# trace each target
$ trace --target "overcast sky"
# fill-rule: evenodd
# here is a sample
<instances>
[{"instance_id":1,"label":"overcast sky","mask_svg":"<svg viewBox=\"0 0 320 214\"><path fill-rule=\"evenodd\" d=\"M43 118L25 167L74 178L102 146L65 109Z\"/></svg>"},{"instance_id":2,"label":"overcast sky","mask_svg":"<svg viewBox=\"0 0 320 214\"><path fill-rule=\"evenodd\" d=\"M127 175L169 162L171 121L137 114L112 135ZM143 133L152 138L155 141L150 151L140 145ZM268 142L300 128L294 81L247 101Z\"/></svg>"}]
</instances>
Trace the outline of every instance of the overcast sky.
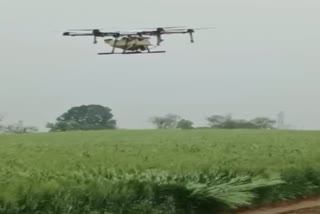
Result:
<instances>
[{"instance_id":1,"label":"overcast sky","mask_svg":"<svg viewBox=\"0 0 320 214\"><path fill-rule=\"evenodd\" d=\"M23 119L26 124L35 125L42 128L71 107L86 104L101 104L111 108L120 128L150 128L149 118L153 116L174 113L196 122L197 125L206 125L205 118L211 115L231 113L237 118L252 118L258 116L265 116L276 118L278 111L284 111L286 122L298 128L311 129L320 129L320 12L320 0L163 0L159 1L149 0L122 1L96 0L87 1L81 0L27 0L0 0L0 113L6 117L7 123ZM216 27L215 30L197 32L195 36L196 44L190 44L187 36L167 36L159 50L167 50L167 54L159 55L99 56L95 54L108 49L104 44L92 45L92 38L78 38L62 37L61 33L68 28L120 28L125 29L177 25L196 27Z\"/></svg>"}]
</instances>

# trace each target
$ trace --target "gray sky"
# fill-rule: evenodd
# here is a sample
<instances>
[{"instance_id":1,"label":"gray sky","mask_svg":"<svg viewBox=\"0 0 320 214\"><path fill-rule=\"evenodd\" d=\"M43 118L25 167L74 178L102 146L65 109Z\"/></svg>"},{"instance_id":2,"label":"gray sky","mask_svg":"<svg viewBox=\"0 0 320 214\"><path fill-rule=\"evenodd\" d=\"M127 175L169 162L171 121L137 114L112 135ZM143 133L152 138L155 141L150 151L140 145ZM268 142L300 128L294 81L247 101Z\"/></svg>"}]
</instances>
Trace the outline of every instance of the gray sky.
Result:
<instances>
[{"instance_id":1,"label":"gray sky","mask_svg":"<svg viewBox=\"0 0 320 214\"><path fill-rule=\"evenodd\" d=\"M252 118L258 116L274 117L282 109L286 114L286 122L299 128L312 129L320 129L320 55L319 0L189 0L169 0L153 1L149 0L121 1L97 0L86 1L80 0L30 0L26 1L10 0L0 0L0 113L6 116L8 122L23 120L28 124L42 127L73 106L84 104L101 104L111 108L121 128L151 128L148 119L153 116L175 113L194 121L199 125L206 125L205 118L210 115L231 113L238 118ZM187 36L167 36L161 48L169 52L164 55L116 56L97 56L97 52L103 51L106 47L103 43L93 46L91 38L76 38L62 37L60 32L70 28L132 28L183 25L193 27L216 27L215 30L198 32L195 36L196 44L190 44Z\"/></svg>"}]
</instances>

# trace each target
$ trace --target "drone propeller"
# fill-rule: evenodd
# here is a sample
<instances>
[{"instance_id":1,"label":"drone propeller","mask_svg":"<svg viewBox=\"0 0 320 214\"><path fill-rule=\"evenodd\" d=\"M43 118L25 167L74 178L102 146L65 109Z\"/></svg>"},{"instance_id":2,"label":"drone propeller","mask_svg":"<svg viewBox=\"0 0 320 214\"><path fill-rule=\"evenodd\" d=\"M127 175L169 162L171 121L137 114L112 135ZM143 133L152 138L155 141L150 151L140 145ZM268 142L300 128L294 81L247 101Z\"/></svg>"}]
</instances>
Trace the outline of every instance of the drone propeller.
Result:
<instances>
[{"instance_id":1,"label":"drone propeller","mask_svg":"<svg viewBox=\"0 0 320 214\"><path fill-rule=\"evenodd\" d=\"M184 26L169 26L167 27L161 27L145 28L132 29L126 30L121 30L118 28L106 28L108 29L103 28L99 28L83 29L70 29L67 31L85 31L102 30L114 30L116 29L118 31L123 31L127 32L134 31L153 30L162 29L166 30L167 29L172 29L187 28Z\"/></svg>"},{"instance_id":2,"label":"drone propeller","mask_svg":"<svg viewBox=\"0 0 320 214\"><path fill-rule=\"evenodd\" d=\"M192 28L195 30L203 30L216 29L215 27L206 27L202 28Z\"/></svg>"},{"instance_id":3,"label":"drone propeller","mask_svg":"<svg viewBox=\"0 0 320 214\"><path fill-rule=\"evenodd\" d=\"M90 32L95 30L99 30L99 31L102 29L94 28L92 29L68 29L68 31L89 31Z\"/></svg>"},{"instance_id":4,"label":"drone propeller","mask_svg":"<svg viewBox=\"0 0 320 214\"><path fill-rule=\"evenodd\" d=\"M163 27L149 28L141 28L144 29L148 30L155 29L173 29L182 28L186 28L186 26L169 26L167 27Z\"/></svg>"},{"instance_id":5,"label":"drone propeller","mask_svg":"<svg viewBox=\"0 0 320 214\"><path fill-rule=\"evenodd\" d=\"M179 28L173 29L177 31L181 31L196 30L203 30L216 29L215 27L208 27L204 28Z\"/></svg>"},{"instance_id":6,"label":"drone propeller","mask_svg":"<svg viewBox=\"0 0 320 214\"><path fill-rule=\"evenodd\" d=\"M213 27L207 27L205 28L187 28L189 29L182 28L178 29L174 29L174 31L168 31L165 33L174 34L174 33L189 34L190 36L190 42L193 43L195 42L194 37L194 35L192 35L196 32L195 31L199 30L203 30L216 29Z\"/></svg>"}]
</instances>

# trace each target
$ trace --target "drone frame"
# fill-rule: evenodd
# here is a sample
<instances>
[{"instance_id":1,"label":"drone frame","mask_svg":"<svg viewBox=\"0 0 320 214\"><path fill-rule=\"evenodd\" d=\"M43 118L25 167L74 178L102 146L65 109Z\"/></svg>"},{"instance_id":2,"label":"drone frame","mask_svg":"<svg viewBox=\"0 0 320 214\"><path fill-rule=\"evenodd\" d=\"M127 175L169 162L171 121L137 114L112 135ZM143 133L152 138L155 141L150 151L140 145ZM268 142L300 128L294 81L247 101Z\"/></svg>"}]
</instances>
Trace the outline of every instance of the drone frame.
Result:
<instances>
[{"instance_id":1,"label":"drone frame","mask_svg":"<svg viewBox=\"0 0 320 214\"><path fill-rule=\"evenodd\" d=\"M195 42L194 37L195 30L207 29L211 29L209 28L196 28L190 29L182 27L159 27L154 30L143 30L131 32L104 32L99 29L86 29L72 30L68 32L64 32L62 36L73 36L71 37L80 36L93 36L93 44L97 44L97 38L99 37L103 38L104 37L113 37L115 40L115 44L114 44L111 52L109 53L99 53L99 55L114 54L128 54L151 53L165 53L165 51L151 51L147 46L146 48L147 52L136 51L134 52L127 52L128 44L128 40L122 53L117 53L115 52L116 44L117 43L119 38L122 37L129 36L127 37L134 36L155 36L157 40L157 46L160 46L161 44L164 40L162 39L162 35L185 34L189 34L190 38L190 42L193 43ZM85 33L74 32L76 31L89 31L89 33L85 32Z\"/></svg>"}]
</instances>

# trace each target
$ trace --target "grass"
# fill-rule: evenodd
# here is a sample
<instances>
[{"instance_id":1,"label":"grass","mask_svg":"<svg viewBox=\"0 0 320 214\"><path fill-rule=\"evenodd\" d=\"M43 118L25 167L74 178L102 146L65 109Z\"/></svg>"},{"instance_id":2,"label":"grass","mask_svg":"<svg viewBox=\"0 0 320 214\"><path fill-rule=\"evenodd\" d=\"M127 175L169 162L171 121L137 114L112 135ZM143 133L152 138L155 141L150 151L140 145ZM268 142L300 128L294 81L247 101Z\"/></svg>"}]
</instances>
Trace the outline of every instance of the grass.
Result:
<instances>
[{"instance_id":1,"label":"grass","mask_svg":"<svg viewBox=\"0 0 320 214\"><path fill-rule=\"evenodd\" d=\"M320 131L268 131L246 130L202 130L126 131L113 131L80 132L16 135L0 135L0 214L54 213L91 213L167 213L213 213L223 210L287 199L307 196L320 193Z\"/></svg>"}]
</instances>

